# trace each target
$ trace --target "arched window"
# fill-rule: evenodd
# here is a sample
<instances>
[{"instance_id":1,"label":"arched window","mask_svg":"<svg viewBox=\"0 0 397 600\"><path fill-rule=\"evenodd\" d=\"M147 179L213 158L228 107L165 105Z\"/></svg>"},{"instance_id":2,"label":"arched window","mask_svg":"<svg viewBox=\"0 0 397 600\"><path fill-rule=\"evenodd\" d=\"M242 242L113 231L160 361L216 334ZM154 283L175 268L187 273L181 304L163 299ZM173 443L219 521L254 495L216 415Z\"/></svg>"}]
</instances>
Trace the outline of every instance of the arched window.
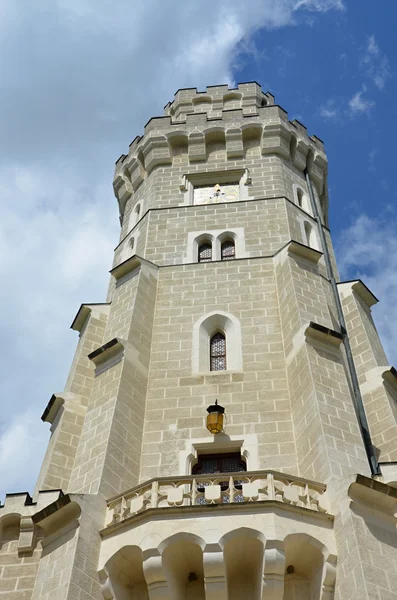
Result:
<instances>
[{"instance_id":1,"label":"arched window","mask_svg":"<svg viewBox=\"0 0 397 600\"><path fill-rule=\"evenodd\" d=\"M131 251L134 250L135 242L135 240L133 236L132 238L130 238L129 242L129 246Z\"/></svg>"},{"instance_id":2,"label":"arched window","mask_svg":"<svg viewBox=\"0 0 397 600\"><path fill-rule=\"evenodd\" d=\"M217 371L226 370L226 339L224 334L220 332L216 332L211 338L210 343L210 371Z\"/></svg>"},{"instance_id":3,"label":"arched window","mask_svg":"<svg viewBox=\"0 0 397 600\"><path fill-rule=\"evenodd\" d=\"M308 246L317 250L319 250L319 246L317 236L315 231L310 223L306 222L305 222L304 226L307 246Z\"/></svg>"},{"instance_id":4,"label":"arched window","mask_svg":"<svg viewBox=\"0 0 397 600\"><path fill-rule=\"evenodd\" d=\"M221 248L221 260L233 260L235 257L235 244L233 240L227 240L222 243Z\"/></svg>"},{"instance_id":5,"label":"arched window","mask_svg":"<svg viewBox=\"0 0 397 600\"><path fill-rule=\"evenodd\" d=\"M302 208L303 196L303 191L299 188L298 187L297 194L297 198L299 207Z\"/></svg>"},{"instance_id":6,"label":"arched window","mask_svg":"<svg viewBox=\"0 0 397 600\"><path fill-rule=\"evenodd\" d=\"M201 244L200 244L198 248L198 262L211 262L212 258L212 244L209 242L205 242Z\"/></svg>"},{"instance_id":7,"label":"arched window","mask_svg":"<svg viewBox=\"0 0 397 600\"><path fill-rule=\"evenodd\" d=\"M135 221L136 223L139 219L141 207L139 203L135 209Z\"/></svg>"},{"instance_id":8,"label":"arched window","mask_svg":"<svg viewBox=\"0 0 397 600\"><path fill-rule=\"evenodd\" d=\"M309 198L306 192L304 191L300 188L296 188L296 195L298 206L306 212L310 214L311 214L311 210Z\"/></svg>"}]
</instances>

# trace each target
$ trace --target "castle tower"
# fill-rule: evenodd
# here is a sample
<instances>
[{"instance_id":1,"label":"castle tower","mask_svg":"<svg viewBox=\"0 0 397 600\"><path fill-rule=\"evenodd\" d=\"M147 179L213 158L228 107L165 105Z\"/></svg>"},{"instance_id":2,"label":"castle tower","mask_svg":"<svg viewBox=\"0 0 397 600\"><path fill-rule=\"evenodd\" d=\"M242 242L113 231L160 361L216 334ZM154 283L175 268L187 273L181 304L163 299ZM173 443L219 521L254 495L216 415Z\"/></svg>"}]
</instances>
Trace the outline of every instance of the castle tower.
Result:
<instances>
[{"instance_id":1,"label":"castle tower","mask_svg":"<svg viewBox=\"0 0 397 600\"><path fill-rule=\"evenodd\" d=\"M41 418L51 424L52 435L33 496L11 493L0 508L0 600L330 600L397 599L396 503L397 499L397 372L389 366L370 314L376 298L362 281L339 282L328 224L327 163L323 143L274 103L274 97L252 81L231 89L226 86L179 90L162 117L153 118L117 162L114 183L121 224L120 240L115 250L107 302L82 304L71 326L80 337L65 389L53 395Z\"/></svg>"}]
</instances>

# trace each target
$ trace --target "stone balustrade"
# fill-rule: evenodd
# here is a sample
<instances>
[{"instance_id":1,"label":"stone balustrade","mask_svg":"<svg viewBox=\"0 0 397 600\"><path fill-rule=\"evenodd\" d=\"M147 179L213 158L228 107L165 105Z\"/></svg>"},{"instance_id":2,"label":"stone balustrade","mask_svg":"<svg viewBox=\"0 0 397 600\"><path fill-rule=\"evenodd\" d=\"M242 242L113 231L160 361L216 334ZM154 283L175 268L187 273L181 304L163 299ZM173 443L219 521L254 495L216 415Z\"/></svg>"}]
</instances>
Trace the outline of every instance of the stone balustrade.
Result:
<instances>
[{"instance_id":1,"label":"stone balustrade","mask_svg":"<svg viewBox=\"0 0 397 600\"><path fill-rule=\"evenodd\" d=\"M138 515L150 509L159 509L173 507L197 507L218 504L243 504L261 502L271 502L286 506L299 508L321 513L328 514L328 505L325 485L286 474L273 471L247 472L167 477L158 478L141 484L108 501L108 515L106 526L111 526Z\"/></svg>"}]
</instances>

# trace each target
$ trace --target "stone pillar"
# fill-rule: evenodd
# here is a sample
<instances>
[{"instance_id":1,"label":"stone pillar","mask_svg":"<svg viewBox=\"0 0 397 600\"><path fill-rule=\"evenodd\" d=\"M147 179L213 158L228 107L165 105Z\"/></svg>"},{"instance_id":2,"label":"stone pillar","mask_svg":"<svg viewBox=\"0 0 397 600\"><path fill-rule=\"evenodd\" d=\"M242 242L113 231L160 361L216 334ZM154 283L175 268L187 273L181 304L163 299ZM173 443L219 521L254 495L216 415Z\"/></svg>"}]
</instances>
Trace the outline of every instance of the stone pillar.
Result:
<instances>
[{"instance_id":1,"label":"stone pillar","mask_svg":"<svg viewBox=\"0 0 397 600\"><path fill-rule=\"evenodd\" d=\"M227 600L226 573L223 552L218 544L210 544L205 547L203 554L204 580L206 600Z\"/></svg>"},{"instance_id":2,"label":"stone pillar","mask_svg":"<svg viewBox=\"0 0 397 600\"><path fill-rule=\"evenodd\" d=\"M158 553L154 554L151 550L143 552L143 571L148 588L149 600L172 600L169 594L168 583L165 574L161 555Z\"/></svg>"},{"instance_id":3,"label":"stone pillar","mask_svg":"<svg viewBox=\"0 0 397 600\"><path fill-rule=\"evenodd\" d=\"M283 544L282 542L274 541L267 541L264 553L264 564L263 583L262 600L282 600L284 595L285 554Z\"/></svg>"}]
</instances>

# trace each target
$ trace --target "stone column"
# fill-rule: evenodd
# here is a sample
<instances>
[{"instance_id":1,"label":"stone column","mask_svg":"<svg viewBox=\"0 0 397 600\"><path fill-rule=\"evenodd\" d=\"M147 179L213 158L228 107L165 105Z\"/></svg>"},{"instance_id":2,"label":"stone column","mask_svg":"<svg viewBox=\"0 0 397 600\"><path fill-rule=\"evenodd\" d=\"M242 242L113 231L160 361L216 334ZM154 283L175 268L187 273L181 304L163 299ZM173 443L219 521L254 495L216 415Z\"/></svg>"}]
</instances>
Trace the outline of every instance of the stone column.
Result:
<instances>
[{"instance_id":1,"label":"stone column","mask_svg":"<svg viewBox=\"0 0 397 600\"><path fill-rule=\"evenodd\" d=\"M264 553L264 566L263 581L262 600L282 600L284 593L285 556L284 547L283 542L273 541L267 541Z\"/></svg>"},{"instance_id":2,"label":"stone column","mask_svg":"<svg viewBox=\"0 0 397 600\"><path fill-rule=\"evenodd\" d=\"M151 550L143 551L143 571L148 588L149 600L172 600L169 594L168 582L167 582L162 561L162 556L158 553L154 554Z\"/></svg>"},{"instance_id":3,"label":"stone column","mask_svg":"<svg viewBox=\"0 0 397 600\"><path fill-rule=\"evenodd\" d=\"M203 554L204 580L206 600L227 600L226 573L223 552L218 544L210 544L205 547Z\"/></svg>"}]
</instances>

